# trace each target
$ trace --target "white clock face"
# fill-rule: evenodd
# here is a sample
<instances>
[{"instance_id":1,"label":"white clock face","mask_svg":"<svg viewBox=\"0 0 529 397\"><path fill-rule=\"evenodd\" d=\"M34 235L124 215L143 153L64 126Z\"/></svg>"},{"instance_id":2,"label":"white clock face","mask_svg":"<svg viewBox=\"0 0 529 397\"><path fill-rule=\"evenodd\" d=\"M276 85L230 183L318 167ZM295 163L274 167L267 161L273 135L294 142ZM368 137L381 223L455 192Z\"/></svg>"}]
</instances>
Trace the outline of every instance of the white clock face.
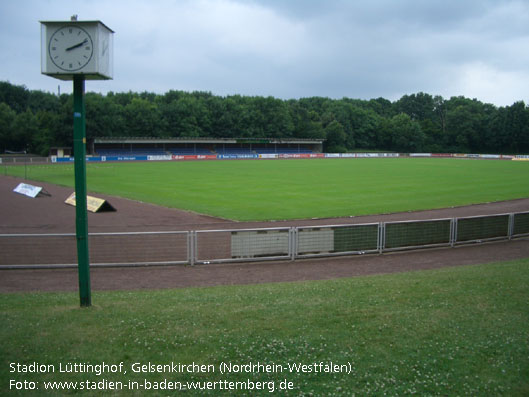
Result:
<instances>
[{"instance_id":1,"label":"white clock face","mask_svg":"<svg viewBox=\"0 0 529 397\"><path fill-rule=\"evenodd\" d=\"M60 28L52 35L49 41L48 48L49 57L55 65L63 71L72 72L79 71L89 63L93 55L93 42L91 36L81 27L71 25L67 25Z\"/></svg>"}]
</instances>

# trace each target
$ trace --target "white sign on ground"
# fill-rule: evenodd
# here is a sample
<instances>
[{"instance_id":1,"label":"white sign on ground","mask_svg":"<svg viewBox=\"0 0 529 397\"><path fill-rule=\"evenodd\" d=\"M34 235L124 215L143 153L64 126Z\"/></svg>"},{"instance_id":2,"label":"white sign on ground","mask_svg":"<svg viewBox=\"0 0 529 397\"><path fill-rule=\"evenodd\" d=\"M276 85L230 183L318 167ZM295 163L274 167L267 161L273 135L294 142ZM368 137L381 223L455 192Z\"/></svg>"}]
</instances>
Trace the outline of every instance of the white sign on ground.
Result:
<instances>
[{"instance_id":1,"label":"white sign on ground","mask_svg":"<svg viewBox=\"0 0 529 397\"><path fill-rule=\"evenodd\" d=\"M35 186L23 183L20 183L14 190L14 192L33 198L37 197L38 194L42 191L42 187Z\"/></svg>"}]
</instances>

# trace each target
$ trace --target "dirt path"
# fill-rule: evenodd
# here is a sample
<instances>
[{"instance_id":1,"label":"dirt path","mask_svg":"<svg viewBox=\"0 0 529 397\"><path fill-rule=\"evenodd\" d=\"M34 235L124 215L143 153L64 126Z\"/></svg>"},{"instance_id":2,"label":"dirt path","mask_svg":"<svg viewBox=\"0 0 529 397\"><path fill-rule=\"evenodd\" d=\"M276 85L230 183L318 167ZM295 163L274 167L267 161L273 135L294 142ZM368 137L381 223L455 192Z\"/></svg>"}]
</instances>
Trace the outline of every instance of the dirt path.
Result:
<instances>
[{"instance_id":1,"label":"dirt path","mask_svg":"<svg viewBox=\"0 0 529 397\"><path fill-rule=\"evenodd\" d=\"M94 290L158 288L168 288L289 281L313 280L386 273L483 263L529 257L529 239L520 239L515 241L466 246L449 249L425 250L378 255L354 256L278 262L184 266L120 268L95 268L91 270L92 286ZM117 232L218 229L365 223L385 221L429 219L529 211L529 199L525 199L427 211L341 218L269 222L235 222L100 194L96 195L106 199L118 210L115 212L88 214L89 232ZM75 208L63 203L74 189L37 182L28 182L45 188L52 195L32 199L12 192L22 179L0 176L0 233L73 233L75 229ZM47 270L0 270L0 292L31 291L77 291L77 269L51 269Z\"/></svg>"}]
</instances>

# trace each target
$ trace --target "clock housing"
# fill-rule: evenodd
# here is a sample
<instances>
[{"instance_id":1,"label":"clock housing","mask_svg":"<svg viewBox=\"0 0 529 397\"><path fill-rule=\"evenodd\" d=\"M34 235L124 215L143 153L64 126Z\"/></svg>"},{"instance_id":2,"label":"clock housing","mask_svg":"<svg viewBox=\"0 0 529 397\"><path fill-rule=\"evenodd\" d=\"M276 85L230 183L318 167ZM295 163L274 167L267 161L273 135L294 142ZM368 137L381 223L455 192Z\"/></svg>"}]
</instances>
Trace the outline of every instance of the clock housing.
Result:
<instances>
[{"instance_id":1,"label":"clock housing","mask_svg":"<svg viewBox=\"0 0 529 397\"><path fill-rule=\"evenodd\" d=\"M100 21L41 21L41 73L62 80L73 80L73 75L82 75L88 80L105 80L113 78L113 36L114 32Z\"/></svg>"}]
</instances>

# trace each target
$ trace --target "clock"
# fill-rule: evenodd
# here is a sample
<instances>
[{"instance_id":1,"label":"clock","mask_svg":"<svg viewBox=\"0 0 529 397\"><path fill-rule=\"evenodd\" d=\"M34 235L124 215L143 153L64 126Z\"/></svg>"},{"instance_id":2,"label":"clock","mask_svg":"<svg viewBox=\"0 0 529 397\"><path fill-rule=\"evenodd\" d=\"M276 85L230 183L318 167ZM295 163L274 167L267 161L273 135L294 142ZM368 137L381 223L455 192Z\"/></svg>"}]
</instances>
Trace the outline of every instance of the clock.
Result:
<instances>
[{"instance_id":1,"label":"clock","mask_svg":"<svg viewBox=\"0 0 529 397\"><path fill-rule=\"evenodd\" d=\"M41 73L62 80L73 80L74 75L83 75L86 80L104 80L113 78L113 31L99 21L41 21Z\"/></svg>"},{"instance_id":2,"label":"clock","mask_svg":"<svg viewBox=\"0 0 529 397\"><path fill-rule=\"evenodd\" d=\"M94 49L92 37L86 30L79 26L71 25L66 25L56 30L51 37L48 44L48 51L51 61L61 70L69 72L76 72L82 69L89 63L92 58Z\"/></svg>"}]
</instances>

